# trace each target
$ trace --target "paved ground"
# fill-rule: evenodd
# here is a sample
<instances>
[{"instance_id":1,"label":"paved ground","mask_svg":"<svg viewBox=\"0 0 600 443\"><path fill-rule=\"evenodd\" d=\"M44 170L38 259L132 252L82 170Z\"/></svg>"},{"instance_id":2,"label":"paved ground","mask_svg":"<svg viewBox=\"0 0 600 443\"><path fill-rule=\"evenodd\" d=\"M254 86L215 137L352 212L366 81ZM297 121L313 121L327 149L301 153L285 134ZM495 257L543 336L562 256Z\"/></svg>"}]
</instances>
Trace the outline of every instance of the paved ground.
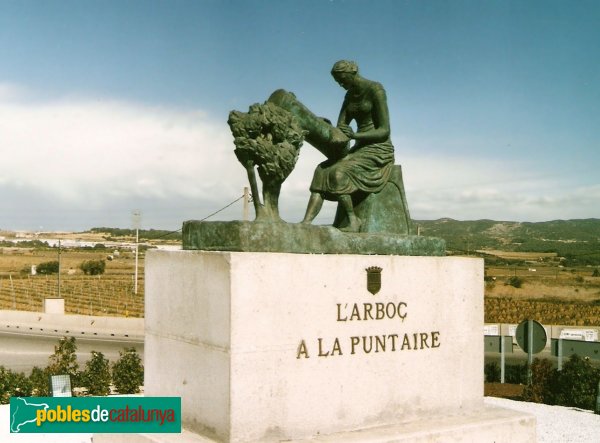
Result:
<instances>
[{"instance_id":1,"label":"paved ground","mask_svg":"<svg viewBox=\"0 0 600 443\"><path fill-rule=\"evenodd\" d=\"M596 443L600 442L600 415L596 415L591 411L582 410L573 408L515 401L501 398L485 397L486 404L507 408L529 413L535 415L537 419L537 443Z\"/></svg>"}]
</instances>

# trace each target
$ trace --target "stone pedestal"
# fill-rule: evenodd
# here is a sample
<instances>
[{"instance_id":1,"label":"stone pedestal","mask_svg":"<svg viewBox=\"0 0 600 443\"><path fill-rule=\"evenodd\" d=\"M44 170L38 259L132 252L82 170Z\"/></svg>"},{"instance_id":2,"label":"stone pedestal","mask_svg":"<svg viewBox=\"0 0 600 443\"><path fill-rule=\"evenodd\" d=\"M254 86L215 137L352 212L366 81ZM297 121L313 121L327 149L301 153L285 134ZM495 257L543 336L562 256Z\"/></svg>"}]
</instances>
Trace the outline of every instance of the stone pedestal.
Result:
<instances>
[{"instance_id":1,"label":"stone pedestal","mask_svg":"<svg viewBox=\"0 0 600 443\"><path fill-rule=\"evenodd\" d=\"M535 418L483 405L483 260L465 258L184 251L149 251L146 258L146 304L145 395L182 396L183 427L199 440L243 442L295 440L340 441L504 441L513 443L535 440ZM171 441L166 437L147 437L146 441Z\"/></svg>"}]
</instances>

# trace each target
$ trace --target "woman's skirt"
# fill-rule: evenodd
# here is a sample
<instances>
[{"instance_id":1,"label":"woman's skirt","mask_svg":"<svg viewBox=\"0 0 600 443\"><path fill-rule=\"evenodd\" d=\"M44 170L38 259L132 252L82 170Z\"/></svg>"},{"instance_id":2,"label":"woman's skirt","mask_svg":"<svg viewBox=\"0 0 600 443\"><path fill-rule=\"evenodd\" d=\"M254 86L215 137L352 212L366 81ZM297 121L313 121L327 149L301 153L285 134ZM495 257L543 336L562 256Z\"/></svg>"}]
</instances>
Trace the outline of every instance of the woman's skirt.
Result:
<instances>
[{"instance_id":1,"label":"woman's skirt","mask_svg":"<svg viewBox=\"0 0 600 443\"><path fill-rule=\"evenodd\" d=\"M394 165L394 148L390 141L366 145L352 151L348 155L337 161L327 160L317 166L310 188L311 192L317 192L323 194L326 199L337 200L338 195L348 195L360 191L367 193L376 193L381 191L388 180Z\"/></svg>"}]
</instances>

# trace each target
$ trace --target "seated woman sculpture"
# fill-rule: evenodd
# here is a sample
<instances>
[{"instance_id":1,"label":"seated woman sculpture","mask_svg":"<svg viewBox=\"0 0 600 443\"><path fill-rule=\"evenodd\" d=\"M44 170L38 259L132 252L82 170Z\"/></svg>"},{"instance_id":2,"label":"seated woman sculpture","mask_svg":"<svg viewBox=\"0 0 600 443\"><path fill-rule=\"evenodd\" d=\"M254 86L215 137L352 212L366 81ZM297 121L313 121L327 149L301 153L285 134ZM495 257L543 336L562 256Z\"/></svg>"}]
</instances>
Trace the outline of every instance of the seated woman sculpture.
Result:
<instances>
[{"instance_id":1,"label":"seated woman sculpture","mask_svg":"<svg viewBox=\"0 0 600 443\"><path fill-rule=\"evenodd\" d=\"M347 214L348 224L340 229L351 232L359 232L361 221L354 212L351 195L359 191L366 193L376 193L382 190L388 180L394 164L394 148L390 139L390 128L386 94L381 84L361 77L358 72L358 67L355 62L343 60L335 63L331 71L334 80L347 91L336 126L348 137L355 142L346 155L336 160L330 159L317 166L310 188L311 196L302 223L311 223L321 210L324 199L338 201ZM356 132L349 126L352 121L356 121Z\"/></svg>"}]
</instances>

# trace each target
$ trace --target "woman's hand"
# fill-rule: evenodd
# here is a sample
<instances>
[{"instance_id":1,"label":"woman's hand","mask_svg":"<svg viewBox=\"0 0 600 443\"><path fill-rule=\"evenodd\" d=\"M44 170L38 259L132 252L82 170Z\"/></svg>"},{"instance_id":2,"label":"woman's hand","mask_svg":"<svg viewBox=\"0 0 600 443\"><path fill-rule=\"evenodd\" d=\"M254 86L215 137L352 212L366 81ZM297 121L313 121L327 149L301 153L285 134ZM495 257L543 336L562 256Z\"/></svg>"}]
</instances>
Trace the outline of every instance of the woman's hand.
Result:
<instances>
[{"instance_id":1,"label":"woman's hand","mask_svg":"<svg viewBox=\"0 0 600 443\"><path fill-rule=\"evenodd\" d=\"M354 132L350 125L346 124L341 124L337 127L350 139L354 139Z\"/></svg>"}]
</instances>

